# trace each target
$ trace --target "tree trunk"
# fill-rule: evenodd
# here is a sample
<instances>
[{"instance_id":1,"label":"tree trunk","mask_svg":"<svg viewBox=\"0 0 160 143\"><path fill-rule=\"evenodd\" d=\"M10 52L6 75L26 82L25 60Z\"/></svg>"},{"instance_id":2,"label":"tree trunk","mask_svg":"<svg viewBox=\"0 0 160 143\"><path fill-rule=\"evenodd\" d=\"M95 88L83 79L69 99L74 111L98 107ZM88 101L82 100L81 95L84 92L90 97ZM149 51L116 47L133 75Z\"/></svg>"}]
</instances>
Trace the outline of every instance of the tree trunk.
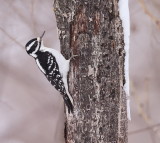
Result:
<instances>
[{"instance_id":1,"label":"tree trunk","mask_svg":"<svg viewBox=\"0 0 160 143\"><path fill-rule=\"evenodd\" d=\"M69 143L127 143L127 127L128 123L126 105L126 95L123 87L125 83L124 70L124 59L125 55L124 46L124 37L122 25L122 22L119 15L118 0L55 0L54 5L54 9L56 16L62 55L63 54L67 59L72 55L79 55L72 61L69 76L69 89L74 101L74 114L67 117L66 122L66 142Z\"/></svg>"}]
</instances>

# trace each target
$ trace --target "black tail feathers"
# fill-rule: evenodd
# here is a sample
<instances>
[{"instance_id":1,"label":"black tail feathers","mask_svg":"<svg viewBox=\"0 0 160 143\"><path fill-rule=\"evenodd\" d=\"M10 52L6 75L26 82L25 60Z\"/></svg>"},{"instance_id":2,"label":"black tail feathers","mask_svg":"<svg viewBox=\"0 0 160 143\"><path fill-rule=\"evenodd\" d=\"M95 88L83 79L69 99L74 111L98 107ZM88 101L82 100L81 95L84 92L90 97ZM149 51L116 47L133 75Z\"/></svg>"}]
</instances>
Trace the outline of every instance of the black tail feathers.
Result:
<instances>
[{"instance_id":1,"label":"black tail feathers","mask_svg":"<svg viewBox=\"0 0 160 143\"><path fill-rule=\"evenodd\" d=\"M74 109L73 105L67 94L64 96L64 101L68 109L68 113L71 114L69 113L73 113Z\"/></svg>"}]
</instances>

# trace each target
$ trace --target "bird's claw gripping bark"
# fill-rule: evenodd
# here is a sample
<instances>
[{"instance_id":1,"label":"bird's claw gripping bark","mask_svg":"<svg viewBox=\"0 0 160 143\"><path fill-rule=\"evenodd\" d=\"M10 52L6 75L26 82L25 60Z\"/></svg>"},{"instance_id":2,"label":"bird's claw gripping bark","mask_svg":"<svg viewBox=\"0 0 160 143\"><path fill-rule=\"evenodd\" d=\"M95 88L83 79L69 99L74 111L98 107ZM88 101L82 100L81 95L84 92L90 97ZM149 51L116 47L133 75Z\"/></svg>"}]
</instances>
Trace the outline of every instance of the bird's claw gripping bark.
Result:
<instances>
[{"instance_id":1,"label":"bird's claw gripping bark","mask_svg":"<svg viewBox=\"0 0 160 143\"><path fill-rule=\"evenodd\" d=\"M78 55L72 55L70 58L70 60L75 59L75 57L78 57Z\"/></svg>"}]
</instances>

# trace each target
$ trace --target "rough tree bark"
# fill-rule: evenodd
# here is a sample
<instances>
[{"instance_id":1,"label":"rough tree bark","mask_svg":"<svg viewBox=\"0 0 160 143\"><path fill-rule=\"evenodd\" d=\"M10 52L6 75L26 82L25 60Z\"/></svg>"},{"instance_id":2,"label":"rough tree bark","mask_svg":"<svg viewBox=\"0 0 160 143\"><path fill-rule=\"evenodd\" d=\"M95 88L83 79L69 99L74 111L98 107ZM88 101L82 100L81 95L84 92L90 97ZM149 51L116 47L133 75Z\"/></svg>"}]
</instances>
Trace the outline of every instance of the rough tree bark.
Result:
<instances>
[{"instance_id":1,"label":"rough tree bark","mask_svg":"<svg viewBox=\"0 0 160 143\"><path fill-rule=\"evenodd\" d=\"M122 22L119 15L118 0L55 0L54 5L54 9L56 16L62 55L63 54L67 60L72 54L80 56L73 61L72 61L70 69L69 78L70 92L74 101L74 114L67 117L66 143L127 143L127 126L128 124L126 106L126 96L123 87L125 83L124 72L124 58L125 54L124 47L124 37L123 33Z\"/></svg>"}]
</instances>

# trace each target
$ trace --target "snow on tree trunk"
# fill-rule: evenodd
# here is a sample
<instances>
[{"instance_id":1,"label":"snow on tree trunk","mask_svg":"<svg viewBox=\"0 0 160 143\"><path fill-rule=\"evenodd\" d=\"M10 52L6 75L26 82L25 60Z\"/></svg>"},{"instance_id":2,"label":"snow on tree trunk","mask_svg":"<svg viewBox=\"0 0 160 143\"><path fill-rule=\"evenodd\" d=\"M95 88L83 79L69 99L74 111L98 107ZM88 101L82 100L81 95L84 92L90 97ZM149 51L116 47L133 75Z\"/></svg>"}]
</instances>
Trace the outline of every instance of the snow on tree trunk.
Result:
<instances>
[{"instance_id":1,"label":"snow on tree trunk","mask_svg":"<svg viewBox=\"0 0 160 143\"><path fill-rule=\"evenodd\" d=\"M126 102L126 94L123 87L125 83L124 70L124 60L125 56L124 43L124 37L122 23L119 15L118 0L55 0L54 5L54 9L56 16L61 49L62 54L68 59L72 55L79 55L72 61L69 76L69 89L74 101L74 114L67 116L66 123L65 138L66 136L66 143L127 143L127 130L128 126Z\"/></svg>"}]
</instances>

